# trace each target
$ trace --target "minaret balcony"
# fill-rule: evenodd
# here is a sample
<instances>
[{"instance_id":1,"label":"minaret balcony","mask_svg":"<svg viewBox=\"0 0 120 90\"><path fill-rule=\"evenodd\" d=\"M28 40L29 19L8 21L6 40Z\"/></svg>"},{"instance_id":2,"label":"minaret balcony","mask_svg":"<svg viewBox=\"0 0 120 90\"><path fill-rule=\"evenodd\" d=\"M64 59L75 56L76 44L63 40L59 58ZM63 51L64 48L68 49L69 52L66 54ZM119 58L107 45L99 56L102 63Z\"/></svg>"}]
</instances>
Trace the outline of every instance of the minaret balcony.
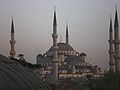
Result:
<instances>
[{"instance_id":1,"label":"minaret balcony","mask_svg":"<svg viewBox=\"0 0 120 90\"><path fill-rule=\"evenodd\" d=\"M53 33L52 36L54 38L58 38L58 35Z\"/></svg>"},{"instance_id":2,"label":"minaret balcony","mask_svg":"<svg viewBox=\"0 0 120 90\"><path fill-rule=\"evenodd\" d=\"M16 52L12 50L11 52L10 50L10 55L15 55L16 53Z\"/></svg>"},{"instance_id":3,"label":"minaret balcony","mask_svg":"<svg viewBox=\"0 0 120 90\"><path fill-rule=\"evenodd\" d=\"M112 44L113 42L114 44L114 40L110 40L109 38L108 42Z\"/></svg>"},{"instance_id":4,"label":"minaret balcony","mask_svg":"<svg viewBox=\"0 0 120 90\"><path fill-rule=\"evenodd\" d=\"M117 40L112 41L115 43L113 44L120 44L120 40L119 39Z\"/></svg>"},{"instance_id":5,"label":"minaret balcony","mask_svg":"<svg viewBox=\"0 0 120 90\"><path fill-rule=\"evenodd\" d=\"M111 54L114 54L114 51L113 50L109 50L107 51Z\"/></svg>"},{"instance_id":6,"label":"minaret balcony","mask_svg":"<svg viewBox=\"0 0 120 90\"><path fill-rule=\"evenodd\" d=\"M10 40L11 45L12 44L15 44L16 42L16 40Z\"/></svg>"},{"instance_id":7,"label":"minaret balcony","mask_svg":"<svg viewBox=\"0 0 120 90\"><path fill-rule=\"evenodd\" d=\"M116 55L114 55L114 59L120 59L120 55L118 54Z\"/></svg>"},{"instance_id":8,"label":"minaret balcony","mask_svg":"<svg viewBox=\"0 0 120 90\"><path fill-rule=\"evenodd\" d=\"M113 61L111 61L110 60L109 65L115 65Z\"/></svg>"}]
</instances>

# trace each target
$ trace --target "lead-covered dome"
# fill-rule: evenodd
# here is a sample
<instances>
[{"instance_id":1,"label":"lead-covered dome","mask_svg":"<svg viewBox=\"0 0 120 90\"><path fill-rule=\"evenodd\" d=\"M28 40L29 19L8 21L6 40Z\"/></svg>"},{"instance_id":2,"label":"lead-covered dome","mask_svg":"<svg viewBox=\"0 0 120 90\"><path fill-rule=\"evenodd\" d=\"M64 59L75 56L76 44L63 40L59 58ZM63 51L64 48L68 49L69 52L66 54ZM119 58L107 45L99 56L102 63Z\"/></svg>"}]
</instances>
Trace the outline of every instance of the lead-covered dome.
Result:
<instances>
[{"instance_id":1,"label":"lead-covered dome","mask_svg":"<svg viewBox=\"0 0 120 90\"><path fill-rule=\"evenodd\" d=\"M60 54L65 56L76 55L76 51L69 45L71 44L61 43L57 43L58 49L58 55L60 55ZM53 56L53 45L44 55L45 57L48 56Z\"/></svg>"},{"instance_id":2,"label":"lead-covered dome","mask_svg":"<svg viewBox=\"0 0 120 90\"><path fill-rule=\"evenodd\" d=\"M0 89L3 90L51 90L48 85L32 73L27 69L22 66L18 63L0 54Z\"/></svg>"},{"instance_id":3,"label":"lead-covered dome","mask_svg":"<svg viewBox=\"0 0 120 90\"><path fill-rule=\"evenodd\" d=\"M80 62L81 60L82 59L78 56L73 56L75 55L71 56L70 56L65 59L65 62Z\"/></svg>"},{"instance_id":4,"label":"lead-covered dome","mask_svg":"<svg viewBox=\"0 0 120 90\"><path fill-rule=\"evenodd\" d=\"M63 43L59 43L57 44L58 48L58 51L74 51L74 50L69 44ZM49 51L53 51L53 45L49 50Z\"/></svg>"}]
</instances>

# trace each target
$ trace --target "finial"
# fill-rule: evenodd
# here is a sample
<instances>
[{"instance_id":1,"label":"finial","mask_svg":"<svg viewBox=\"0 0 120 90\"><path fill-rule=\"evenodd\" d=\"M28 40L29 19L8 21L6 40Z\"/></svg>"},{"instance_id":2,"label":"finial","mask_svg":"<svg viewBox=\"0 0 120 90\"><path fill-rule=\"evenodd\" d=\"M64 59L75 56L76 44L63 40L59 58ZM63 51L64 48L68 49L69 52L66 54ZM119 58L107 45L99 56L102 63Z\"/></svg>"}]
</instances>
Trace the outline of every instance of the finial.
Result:
<instances>
[{"instance_id":1,"label":"finial","mask_svg":"<svg viewBox=\"0 0 120 90\"><path fill-rule=\"evenodd\" d=\"M116 5L116 11L117 9L117 3Z\"/></svg>"},{"instance_id":2,"label":"finial","mask_svg":"<svg viewBox=\"0 0 120 90\"><path fill-rule=\"evenodd\" d=\"M112 20L112 15L110 15L110 23Z\"/></svg>"},{"instance_id":3,"label":"finial","mask_svg":"<svg viewBox=\"0 0 120 90\"><path fill-rule=\"evenodd\" d=\"M112 13L110 16L110 23L112 20Z\"/></svg>"},{"instance_id":4,"label":"finial","mask_svg":"<svg viewBox=\"0 0 120 90\"><path fill-rule=\"evenodd\" d=\"M66 30L68 30L68 22L66 20Z\"/></svg>"},{"instance_id":5,"label":"finial","mask_svg":"<svg viewBox=\"0 0 120 90\"><path fill-rule=\"evenodd\" d=\"M60 43L62 43L62 34L60 34Z\"/></svg>"},{"instance_id":6,"label":"finial","mask_svg":"<svg viewBox=\"0 0 120 90\"><path fill-rule=\"evenodd\" d=\"M112 13L110 16L110 19L112 19Z\"/></svg>"},{"instance_id":7,"label":"finial","mask_svg":"<svg viewBox=\"0 0 120 90\"><path fill-rule=\"evenodd\" d=\"M12 20L11 29L11 33L14 33L14 27L13 20L13 16L11 16Z\"/></svg>"},{"instance_id":8,"label":"finial","mask_svg":"<svg viewBox=\"0 0 120 90\"><path fill-rule=\"evenodd\" d=\"M66 27L66 44L69 44L69 40L68 29L68 23L65 24L67 24Z\"/></svg>"},{"instance_id":9,"label":"finial","mask_svg":"<svg viewBox=\"0 0 120 90\"><path fill-rule=\"evenodd\" d=\"M118 27L119 26L118 21L117 10L117 4L116 6L115 17L114 27Z\"/></svg>"},{"instance_id":10,"label":"finial","mask_svg":"<svg viewBox=\"0 0 120 90\"><path fill-rule=\"evenodd\" d=\"M66 21L66 26L68 26L68 21Z\"/></svg>"},{"instance_id":11,"label":"finial","mask_svg":"<svg viewBox=\"0 0 120 90\"><path fill-rule=\"evenodd\" d=\"M54 12L56 12L56 6L54 6Z\"/></svg>"},{"instance_id":12,"label":"finial","mask_svg":"<svg viewBox=\"0 0 120 90\"><path fill-rule=\"evenodd\" d=\"M13 21L13 16L11 16L11 17Z\"/></svg>"},{"instance_id":13,"label":"finial","mask_svg":"<svg viewBox=\"0 0 120 90\"><path fill-rule=\"evenodd\" d=\"M111 33L112 31L112 20L111 16L113 15L110 15L110 28L109 29Z\"/></svg>"},{"instance_id":14,"label":"finial","mask_svg":"<svg viewBox=\"0 0 120 90\"><path fill-rule=\"evenodd\" d=\"M56 14L56 7L54 7L54 16L53 25L57 25Z\"/></svg>"}]
</instances>

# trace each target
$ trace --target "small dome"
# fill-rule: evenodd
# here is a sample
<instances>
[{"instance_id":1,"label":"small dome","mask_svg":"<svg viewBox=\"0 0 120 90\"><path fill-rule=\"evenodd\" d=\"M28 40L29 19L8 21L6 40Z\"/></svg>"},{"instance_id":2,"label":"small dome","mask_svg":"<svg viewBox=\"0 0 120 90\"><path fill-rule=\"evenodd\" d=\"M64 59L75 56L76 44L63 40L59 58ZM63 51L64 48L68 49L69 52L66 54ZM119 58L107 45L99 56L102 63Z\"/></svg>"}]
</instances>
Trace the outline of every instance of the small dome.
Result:
<instances>
[{"instance_id":1,"label":"small dome","mask_svg":"<svg viewBox=\"0 0 120 90\"><path fill-rule=\"evenodd\" d=\"M49 57L51 56L43 58L42 62L45 63L47 63L52 62L53 58L54 57Z\"/></svg>"},{"instance_id":2,"label":"small dome","mask_svg":"<svg viewBox=\"0 0 120 90\"><path fill-rule=\"evenodd\" d=\"M81 53L80 56L88 56L84 53Z\"/></svg>"},{"instance_id":3,"label":"small dome","mask_svg":"<svg viewBox=\"0 0 120 90\"><path fill-rule=\"evenodd\" d=\"M74 51L74 50L69 44L63 43L59 43L57 44L58 48L58 51ZM49 50L49 51L53 51L53 45Z\"/></svg>"},{"instance_id":4,"label":"small dome","mask_svg":"<svg viewBox=\"0 0 120 90\"><path fill-rule=\"evenodd\" d=\"M79 56L70 56L66 58L65 61L66 62L76 62L81 61L81 60Z\"/></svg>"},{"instance_id":5,"label":"small dome","mask_svg":"<svg viewBox=\"0 0 120 90\"><path fill-rule=\"evenodd\" d=\"M27 69L22 66L18 63L0 54L0 89L3 90L29 90L27 89L32 90L51 90L47 84L40 79L35 75L32 73Z\"/></svg>"},{"instance_id":6,"label":"small dome","mask_svg":"<svg viewBox=\"0 0 120 90\"><path fill-rule=\"evenodd\" d=\"M42 54L38 54L37 57L43 57L43 55Z\"/></svg>"}]
</instances>

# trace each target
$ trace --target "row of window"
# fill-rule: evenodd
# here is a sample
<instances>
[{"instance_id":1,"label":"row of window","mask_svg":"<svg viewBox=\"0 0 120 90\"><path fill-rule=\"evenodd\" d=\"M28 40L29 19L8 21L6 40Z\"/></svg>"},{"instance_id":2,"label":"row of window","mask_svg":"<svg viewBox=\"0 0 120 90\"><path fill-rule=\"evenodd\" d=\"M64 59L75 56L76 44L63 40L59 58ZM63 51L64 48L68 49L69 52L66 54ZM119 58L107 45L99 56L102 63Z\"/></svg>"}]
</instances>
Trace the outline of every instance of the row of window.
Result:
<instances>
[{"instance_id":1,"label":"row of window","mask_svg":"<svg viewBox=\"0 0 120 90\"><path fill-rule=\"evenodd\" d=\"M68 65L72 65L79 66L87 66L88 65L87 62L68 62Z\"/></svg>"},{"instance_id":2,"label":"row of window","mask_svg":"<svg viewBox=\"0 0 120 90\"><path fill-rule=\"evenodd\" d=\"M65 55L76 55L76 52L74 51L58 51L58 54L61 53ZM52 56L53 54L53 52L49 51L51 52L47 52L46 56Z\"/></svg>"},{"instance_id":3,"label":"row of window","mask_svg":"<svg viewBox=\"0 0 120 90\"><path fill-rule=\"evenodd\" d=\"M41 66L47 66L45 67L49 66L52 66L52 63L50 62L48 63L41 63L40 62Z\"/></svg>"}]
</instances>

